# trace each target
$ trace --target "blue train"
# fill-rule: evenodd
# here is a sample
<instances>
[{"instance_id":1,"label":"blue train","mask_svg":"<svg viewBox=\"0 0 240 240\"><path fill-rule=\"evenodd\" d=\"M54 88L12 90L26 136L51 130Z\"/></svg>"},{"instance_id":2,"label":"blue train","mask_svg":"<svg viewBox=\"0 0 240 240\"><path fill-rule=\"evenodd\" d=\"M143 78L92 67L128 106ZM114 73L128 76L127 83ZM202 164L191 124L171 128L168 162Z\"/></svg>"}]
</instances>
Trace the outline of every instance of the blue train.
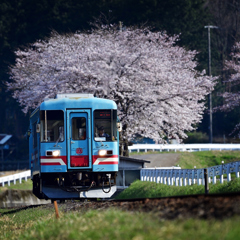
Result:
<instances>
[{"instance_id":1,"label":"blue train","mask_svg":"<svg viewBox=\"0 0 240 240\"><path fill-rule=\"evenodd\" d=\"M63 200L68 199L91 198L109 198L116 190L116 175L118 171L119 157L119 131L121 131L121 125L118 120L117 113L117 107L114 101L94 97L92 94L57 94L55 98L45 100L38 108L34 110L30 117L29 138L29 154L31 174L31 178L33 182L33 193L40 199Z\"/></svg>"}]
</instances>

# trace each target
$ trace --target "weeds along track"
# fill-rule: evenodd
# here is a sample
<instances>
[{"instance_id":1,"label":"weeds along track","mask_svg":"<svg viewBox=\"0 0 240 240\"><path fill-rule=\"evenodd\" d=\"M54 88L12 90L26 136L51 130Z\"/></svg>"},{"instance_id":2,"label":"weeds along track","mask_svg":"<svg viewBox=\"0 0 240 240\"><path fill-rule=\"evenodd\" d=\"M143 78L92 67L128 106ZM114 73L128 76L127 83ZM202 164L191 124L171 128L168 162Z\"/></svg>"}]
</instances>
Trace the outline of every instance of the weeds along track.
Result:
<instances>
[{"instance_id":1,"label":"weeds along track","mask_svg":"<svg viewBox=\"0 0 240 240\"><path fill-rule=\"evenodd\" d=\"M223 219L237 215L240 215L240 192L236 193L230 194L219 194L199 195L177 196L173 197L157 198L135 199L124 200L92 201L88 200L82 201L67 201L64 203L58 204L60 211L65 213L70 212L85 212L89 210L105 210L111 208L119 209L124 211L139 212L151 212L161 219L183 219L190 218L213 219ZM33 206L11 209L7 214L23 210ZM54 208L53 204L47 204L45 205L41 205L42 208Z\"/></svg>"}]
</instances>

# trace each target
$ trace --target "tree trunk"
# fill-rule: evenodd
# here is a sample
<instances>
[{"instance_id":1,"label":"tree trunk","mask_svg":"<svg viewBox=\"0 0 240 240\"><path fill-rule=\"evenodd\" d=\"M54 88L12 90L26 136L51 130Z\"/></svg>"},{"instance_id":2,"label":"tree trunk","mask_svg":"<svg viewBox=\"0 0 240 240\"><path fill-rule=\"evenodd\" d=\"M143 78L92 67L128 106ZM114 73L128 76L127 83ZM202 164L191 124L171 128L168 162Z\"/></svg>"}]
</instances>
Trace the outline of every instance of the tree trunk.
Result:
<instances>
[{"instance_id":1,"label":"tree trunk","mask_svg":"<svg viewBox=\"0 0 240 240\"><path fill-rule=\"evenodd\" d=\"M119 154L120 156L124 156L129 157L128 144L127 136L126 138L125 136L124 138L123 133L122 131L119 135Z\"/></svg>"}]
</instances>

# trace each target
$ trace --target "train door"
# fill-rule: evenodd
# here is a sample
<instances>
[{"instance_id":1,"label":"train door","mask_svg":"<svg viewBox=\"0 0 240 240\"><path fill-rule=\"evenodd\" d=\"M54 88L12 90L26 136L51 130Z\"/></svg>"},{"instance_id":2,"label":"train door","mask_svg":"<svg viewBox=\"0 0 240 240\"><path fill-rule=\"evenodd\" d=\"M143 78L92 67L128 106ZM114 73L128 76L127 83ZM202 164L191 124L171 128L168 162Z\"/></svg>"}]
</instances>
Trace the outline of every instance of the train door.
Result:
<instances>
[{"instance_id":1,"label":"train door","mask_svg":"<svg viewBox=\"0 0 240 240\"><path fill-rule=\"evenodd\" d=\"M91 150L91 146L90 137L91 135L90 110L68 110L67 113L68 117L67 118L67 134L68 158L67 156L68 162L68 169L88 169L92 167Z\"/></svg>"}]
</instances>

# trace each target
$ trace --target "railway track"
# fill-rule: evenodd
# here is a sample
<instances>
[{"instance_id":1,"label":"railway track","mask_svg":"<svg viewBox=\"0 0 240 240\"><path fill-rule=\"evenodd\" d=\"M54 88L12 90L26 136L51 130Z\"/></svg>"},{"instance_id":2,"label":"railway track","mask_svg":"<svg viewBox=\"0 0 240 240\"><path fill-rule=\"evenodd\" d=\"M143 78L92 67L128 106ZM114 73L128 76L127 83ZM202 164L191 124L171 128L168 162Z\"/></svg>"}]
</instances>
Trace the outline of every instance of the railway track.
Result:
<instances>
[{"instance_id":1,"label":"railway track","mask_svg":"<svg viewBox=\"0 0 240 240\"><path fill-rule=\"evenodd\" d=\"M125 211L151 212L161 219L183 219L188 218L217 219L222 219L238 215L240 215L240 192L236 193L228 194L189 195L185 196L166 197L162 198L130 199L121 200L85 201L68 201L59 205L60 212L85 212L89 210L105 210L111 208L119 209ZM16 208L9 210L6 214L24 210L28 208L39 207L39 205L35 206L34 205L28 207ZM47 204L45 205L41 205L42 208L54 208L52 204Z\"/></svg>"}]
</instances>

